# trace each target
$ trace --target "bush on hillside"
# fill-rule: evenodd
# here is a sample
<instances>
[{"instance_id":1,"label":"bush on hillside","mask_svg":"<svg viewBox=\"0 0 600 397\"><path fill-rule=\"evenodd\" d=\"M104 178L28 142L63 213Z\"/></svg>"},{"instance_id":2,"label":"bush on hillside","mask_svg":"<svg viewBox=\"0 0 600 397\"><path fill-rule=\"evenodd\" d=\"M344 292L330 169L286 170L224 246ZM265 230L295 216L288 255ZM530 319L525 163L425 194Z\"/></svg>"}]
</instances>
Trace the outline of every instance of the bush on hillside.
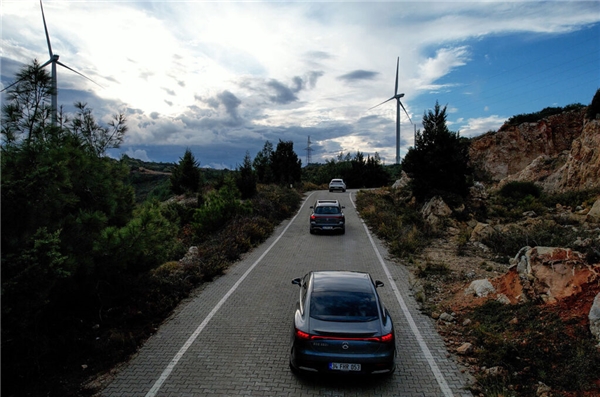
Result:
<instances>
[{"instance_id":1,"label":"bush on hillside","mask_svg":"<svg viewBox=\"0 0 600 397\"><path fill-rule=\"evenodd\" d=\"M600 89L598 89L595 94L588 108L586 113L586 117L589 119L595 119L599 117L600 117Z\"/></svg>"}]
</instances>

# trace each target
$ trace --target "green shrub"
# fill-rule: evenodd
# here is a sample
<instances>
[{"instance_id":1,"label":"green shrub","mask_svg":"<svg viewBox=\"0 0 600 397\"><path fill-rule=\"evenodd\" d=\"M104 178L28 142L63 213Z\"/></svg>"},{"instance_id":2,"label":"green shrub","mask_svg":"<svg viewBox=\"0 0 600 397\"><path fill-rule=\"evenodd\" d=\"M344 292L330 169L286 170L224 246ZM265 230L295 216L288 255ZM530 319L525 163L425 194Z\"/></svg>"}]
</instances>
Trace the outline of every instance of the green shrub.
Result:
<instances>
[{"instance_id":1,"label":"green shrub","mask_svg":"<svg viewBox=\"0 0 600 397\"><path fill-rule=\"evenodd\" d=\"M482 240L482 243L489 247L495 253L502 256L513 257L522 247L529 246L565 247L577 250L582 249L574 244L578 237L595 239L593 231L574 230L572 227L563 227L551 221L537 223L535 227L525 228L514 226L509 228L503 233L496 232Z\"/></svg>"},{"instance_id":2,"label":"green shrub","mask_svg":"<svg viewBox=\"0 0 600 397\"><path fill-rule=\"evenodd\" d=\"M542 189L533 182L518 182L514 181L506 184L499 190L499 195L504 198L511 199L517 201L525 199L528 195L538 199L541 195Z\"/></svg>"},{"instance_id":3,"label":"green shrub","mask_svg":"<svg viewBox=\"0 0 600 397\"><path fill-rule=\"evenodd\" d=\"M563 322L556 313L531 303L516 305L505 305L495 301L489 301L483 305L475 308L470 314L472 321L470 328L477 346L476 354L481 365L488 367L500 366L504 368L512 379L509 383L525 385L530 390L522 390L523 395L532 395L539 380L557 390L570 392L588 390L598 378L596 369L600 367L600 353L595 346L595 341L588 329L582 325L571 325L572 332L568 332Z\"/></svg>"},{"instance_id":4,"label":"green shrub","mask_svg":"<svg viewBox=\"0 0 600 397\"><path fill-rule=\"evenodd\" d=\"M433 236L430 231L424 224L421 214L413 208L399 201L399 197L389 189L379 189L381 190L361 191L357 195L357 207L362 217L374 233L389 244L390 253L399 257L407 257L420 251Z\"/></svg>"},{"instance_id":5,"label":"green shrub","mask_svg":"<svg viewBox=\"0 0 600 397\"><path fill-rule=\"evenodd\" d=\"M589 119L595 119L600 113L600 89L597 89L597 90L588 108L586 113L586 117Z\"/></svg>"},{"instance_id":6,"label":"green shrub","mask_svg":"<svg viewBox=\"0 0 600 397\"><path fill-rule=\"evenodd\" d=\"M234 183L228 182L217 191L213 191L208 194L204 205L196 210L193 217L193 224L196 231L199 236L203 236L214 232L222 228L228 220L233 219L235 216L248 214L252 212L252 207L250 202L244 202L240 200L240 194Z\"/></svg>"},{"instance_id":7,"label":"green shrub","mask_svg":"<svg viewBox=\"0 0 600 397\"><path fill-rule=\"evenodd\" d=\"M559 204L563 206L571 207L573 209L580 205L584 205L591 206L600 196L600 188L594 188L596 189L577 190L573 190L566 192L547 195L543 195L542 201L546 207L555 207Z\"/></svg>"},{"instance_id":8,"label":"green shrub","mask_svg":"<svg viewBox=\"0 0 600 397\"><path fill-rule=\"evenodd\" d=\"M442 263L440 264L434 264L427 262L424 269L420 265L418 268L417 277L422 278L426 278L430 276L445 276L451 273L450 269L447 265Z\"/></svg>"},{"instance_id":9,"label":"green shrub","mask_svg":"<svg viewBox=\"0 0 600 397\"><path fill-rule=\"evenodd\" d=\"M578 103L574 103L564 107L549 107L545 108L538 112L523 114L516 115L509 118L505 125L510 126L516 126L523 123L534 123L551 116L565 112L581 109L585 107L583 104Z\"/></svg>"}]
</instances>

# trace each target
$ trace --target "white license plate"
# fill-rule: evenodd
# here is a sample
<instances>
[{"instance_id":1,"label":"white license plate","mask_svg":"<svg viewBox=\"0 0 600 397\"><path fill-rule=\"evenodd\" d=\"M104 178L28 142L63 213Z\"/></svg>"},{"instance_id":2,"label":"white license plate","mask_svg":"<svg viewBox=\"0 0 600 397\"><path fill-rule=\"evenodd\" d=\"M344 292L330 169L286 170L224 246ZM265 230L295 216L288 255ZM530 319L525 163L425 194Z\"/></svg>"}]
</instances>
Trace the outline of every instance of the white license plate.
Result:
<instances>
[{"instance_id":1,"label":"white license plate","mask_svg":"<svg viewBox=\"0 0 600 397\"><path fill-rule=\"evenodd\" d=\"M330 230L334 228L330 226L329 226L324 226L323 229L326 230Z\"/></svg>"},{"instance_id":2,"label":"white license plate","mask_svg":"<svg viewBox=\"0 0 600 397\"><path fill-rule=\"evenodd\" d=\"M346 371L360 371L361 369L361 364L343 363L329 363L329 369L331 370Z\"/></svg>"}]
</instances>

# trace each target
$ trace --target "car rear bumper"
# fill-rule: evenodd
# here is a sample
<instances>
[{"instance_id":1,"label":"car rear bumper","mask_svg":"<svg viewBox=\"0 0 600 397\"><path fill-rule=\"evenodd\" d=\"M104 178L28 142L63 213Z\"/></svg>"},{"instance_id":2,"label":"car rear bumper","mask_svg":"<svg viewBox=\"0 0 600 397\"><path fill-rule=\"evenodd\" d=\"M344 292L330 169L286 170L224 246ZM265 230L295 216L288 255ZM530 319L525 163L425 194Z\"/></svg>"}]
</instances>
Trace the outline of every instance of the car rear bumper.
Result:
<instances>
[{"instance_id":1,"label":"car rear bumper","mask_svg":"<svg viewBox=\"0 0 600 397\"><path fill-rule=\"evenodd\" d=\"M338 225L340 224L332 225L325 225L311 224L310 227L311 231L334 232L332 231L345 231L345 225Z\"/></svg>"},{"instance_id":2,"label":"car rear bumper","mask_svg":"<svg viewBox=\"0 0 600 397\"><path fill-rule=\"evenodd\" d=\"M395 358L396 354L395 350L387 350L383 352L370 354L343 355L327 354L318 353L313 351L307 350L293 349L290 359L290 365L295 369L307 373L322 373L346 375L365 375L388 374L395 370ZM331 370L328 365L333 362L341 363L361 364L361 371L347 371Z\"/></svg>"}]
</instances>

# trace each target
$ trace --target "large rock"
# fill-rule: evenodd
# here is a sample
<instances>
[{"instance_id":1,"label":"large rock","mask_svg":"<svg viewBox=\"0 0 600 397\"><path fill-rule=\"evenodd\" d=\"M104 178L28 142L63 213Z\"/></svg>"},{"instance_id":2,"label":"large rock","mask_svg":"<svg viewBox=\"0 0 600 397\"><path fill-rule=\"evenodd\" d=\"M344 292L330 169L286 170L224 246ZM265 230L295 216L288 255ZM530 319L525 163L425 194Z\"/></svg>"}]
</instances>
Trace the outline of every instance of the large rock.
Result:
<instances>
[{"instance_id":1,"label":"large rock","mask_svg":"<svg viewBox=\"0 0 600 397\"><path fill-rule=\"evenodd\" d=\"M473 229L470 236L470 241L475 242L480 242L489 237L493 235L495 231L493 227L490 224L478 222Z\"/></svg>"},{"instance_id":2,"label":"large rock","mask_svg":"<svg viewBox=\"0 0 600 397\"><path fill-rule=\"evenodd\" d=\"M511 267L506 275L495 281L496 287L509 297L510 301L541 300L547 303L554 303L558 300L578 294L582 291L582 286L595 281L600 277L600 264L588 265L582 253L565 248L545 247L527 247L519 252L515 261L516 265ZM513 276L516 271L518 278Z\"/></svg>"},{"instance_id":3,"label":"large rock","mask_svg":"<svg viewBox=\"0 0 600 397\"><path fill-rule=\"evenodd\" d=\"M465 295L474 295L478 297L485 297L496 292L495 288L488 279L477 280L473 281L465 291Z\"/></svg>"},{"instance_id":4,"label":"large rock","mask_svg":"<svg viewBox=\"0 0 600 397\"><path fill-rule=\"evenodd\" d=\"M452 211L439 195L431 199L430 201L425 204L421 211L423 217L426 223L430 225L432 228L436 229L442 224L443 220L451 215Z\"/></svg>"},{"instance_id":5,"label":"large rock","mask_svg":"<svg viewBox=\"0 0 600 397\"><path fill-rule=\"evenodd\" d=\"M600 186L600 120L592 120L586 123L580 136L575 139L572 143L567 161L556 173L557 183L553 191L561 192L575 190L593 189Z\"/></svg>"},{"instance_id":6,"label":"large rock","mask_svg":"<svg viewBox=\"0 0 600 397\"><path fill-rule=\"evenodd\" d=\"M590 331L595 337L598 341L598 347L600 347L600 293L596 295L588 316L590 324Z\"/></svg>"},{"instance_id":7,"label":"large rock","mask_svg":"<svg viewBox=\"0 0 600 397\"><path fill-rule=\"evenodd\" d=\"M401 173L401 178L395 181L395 182L392 186L392 188L396 189L400 189L405 187L408 186L408 185L410 181L410 177L403 171Z\"/></svg>"},{"instance_id":8,"label":"large rock","mask_svg":"<svg viewBox=\"0 0 600 397\"><path fill-rule=\"evenodd\" d=\"M600 198L595 201L595 202L589 212L587 213L585 221L591 223L600 223Z\"/></svg>"}]
</instances>

